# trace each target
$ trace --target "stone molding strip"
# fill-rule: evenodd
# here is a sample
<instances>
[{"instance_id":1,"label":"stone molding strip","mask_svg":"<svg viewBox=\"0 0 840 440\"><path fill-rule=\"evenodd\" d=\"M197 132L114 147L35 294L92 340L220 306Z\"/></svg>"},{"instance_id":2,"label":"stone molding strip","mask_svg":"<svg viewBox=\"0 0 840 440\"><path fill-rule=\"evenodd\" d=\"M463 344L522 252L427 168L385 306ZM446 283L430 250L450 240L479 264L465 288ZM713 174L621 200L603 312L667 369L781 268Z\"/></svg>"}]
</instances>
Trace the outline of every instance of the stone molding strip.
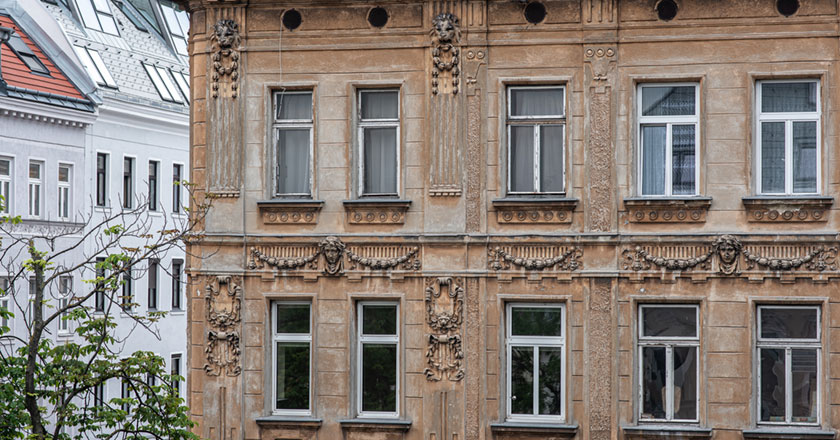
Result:
<instances>
[{"instance_id":1,"label":"stone molding strip","mask_svg":"<svg viewBox=\"0 0 840 440\"><path fill-rule=\"evenodd\" d=\"M501 224L571 224L574 210L579 199L571 198L504 198L491 201L496 212L496 221Z\"/></svg>"},{"instance_id":2,"label":"stone molding strip","mask_svg":"<svg viewBox=\"0 0 840 440\"><path fill-rule=\"evenodd\" d=\"M742 198L742 202L747 212L747 221L752 222L824 222L828 220L828 213L834 201L833 197L827 196L799 197L784 197L759 196Z\"/></svg>"},{"instance_id":3,"label":"stone molding strip","mask_svg":"<svg viewBox=\"0 0 840 440\"><path fill-rule=\"evenodd\" d=\"M324 205L324 201L320 200L290 199L273 199L275 200L258 201L257 205L260 215L264 224L316 224L318 221L318 216L319 212Z\"/></svg>"},{"instance_id":4,"label":"stone molding strip","mask_svg":"<svg viewBox=\"0 0 840 440\"><path fill-rule=\"evenodd\" d=\"M701 223L706 221L707 214L712 202L711 197L673 198L643 198L624 198L624 204L628 214L628 221L632 223Z\"/></svg>"},{"instance_id":5,"label":"stone molding strip","mask_svg":"<svg viewBox=\"0 0 840 440\"><path fill-rule=\"evenodd\" d=\"M347 200L343 201L345 209L348 224L404 224L406 214L411 203L411 200L389 199L378 199L369 199Z\"/></svg>"}]
</instances>

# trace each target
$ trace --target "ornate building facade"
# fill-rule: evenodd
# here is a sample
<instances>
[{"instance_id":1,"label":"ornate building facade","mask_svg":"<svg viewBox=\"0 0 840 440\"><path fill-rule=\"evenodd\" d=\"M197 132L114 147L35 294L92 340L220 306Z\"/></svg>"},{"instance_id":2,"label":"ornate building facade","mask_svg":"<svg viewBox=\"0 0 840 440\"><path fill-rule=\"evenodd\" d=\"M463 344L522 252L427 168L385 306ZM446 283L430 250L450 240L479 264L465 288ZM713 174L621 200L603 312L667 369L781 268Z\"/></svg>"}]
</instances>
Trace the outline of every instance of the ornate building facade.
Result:
<instances>
[{"instance_id":1,"label":"ornate building facade","mask_svg":"<svg viewBox=\"0 0 840 440\"><path fill-rule=\"evenodd\" d=\"M192 176L204 196L215 198L202 241L189 251L189 403L200 435L210 439L414 439L419 440L681 438L833 438L840 421L840 308L837 292L838 212L833 204L840 176L837 148L838 6L834 0L608 0L248 1L184 0L191 14Z\"/></svg>"}]
</instances>

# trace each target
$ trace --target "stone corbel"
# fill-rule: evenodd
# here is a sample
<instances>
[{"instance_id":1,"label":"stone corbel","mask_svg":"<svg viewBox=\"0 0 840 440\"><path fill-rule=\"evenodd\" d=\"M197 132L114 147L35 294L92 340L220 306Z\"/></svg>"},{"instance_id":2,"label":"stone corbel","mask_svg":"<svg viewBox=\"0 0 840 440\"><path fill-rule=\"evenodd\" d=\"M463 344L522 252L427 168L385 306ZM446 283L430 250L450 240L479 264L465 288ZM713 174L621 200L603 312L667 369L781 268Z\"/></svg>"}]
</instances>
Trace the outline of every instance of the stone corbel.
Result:
<instances>
[{"instance_id":1,"label":"stone corbel","mask_svg":"<svg viewBox=\"0 0 840 440\"><path fill-rule=\"evenodd\" d=\"M510 198L496 199L492 201L496 214L497 222L501 224L568 224L572 222L573 213L578 201L574 198L558 198Z\"/></svg>"},{"instance_id":2,"label":"stone corbel","mask_svg":"<svg viewBox=\"0 0 840 440\"><path fill-rule=\"evenodd\" d=\"M280 199L261 201L257 202L258 209L261 217L264 224L316 224L318 221L318 215L324 203L322 200Z\"/></svg>"},{"instance_id":3,"label":"stone corbel","mask_svg":"<svg viewBox=\"0 0 840 440\"><path fill-rule=\"evenodd\" d=\"M693 197L691 198L625 198L624 202L628 215L628 221L634 223L701 223L706 221L706 216L713 200L709 197Z\"/></svg>"},{"instance_id":4,"label":"stone corbel","mask_svg":"<svg viewBox=\"0 0 840 440\"><path fill-rule=\"evenodd\" d=\"M343 202L345 209L348 224L404 224L407 211L411 203L411 200L387 199L380 199L369 199L347 200Z\"/></svg>"},{"instance_id":5,"label":"stone corbel","mask_svg":"<svg viewBox=\"0 0 840 440\"><path fill-rule=\"evenodd\" d=\"M747 221L752 222L824 222L828 220L829 210L833 203L833 197L827 196L795 197L755 196L757 197L744 197L742 201L747 213Z\"/></svg>"}]
</instances>

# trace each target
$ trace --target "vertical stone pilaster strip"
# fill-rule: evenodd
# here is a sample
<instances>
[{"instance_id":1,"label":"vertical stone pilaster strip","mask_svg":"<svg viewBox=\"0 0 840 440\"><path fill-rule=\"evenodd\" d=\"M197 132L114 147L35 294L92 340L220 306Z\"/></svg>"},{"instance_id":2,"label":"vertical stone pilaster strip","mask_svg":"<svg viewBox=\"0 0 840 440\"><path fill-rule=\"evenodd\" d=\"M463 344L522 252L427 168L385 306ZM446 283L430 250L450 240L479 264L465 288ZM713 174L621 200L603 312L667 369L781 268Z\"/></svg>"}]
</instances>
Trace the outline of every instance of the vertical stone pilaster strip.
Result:
<instances>
[{"instance_id":1,"label":"vertical stone pilaster strip","mask_svg":"<svg viewBox=\"0 0 840 440\"><path fill-rule=\"evenodd\" d=\"M587 178L586 183L587 202L585 208L586 216L585 227L588 232L609 232L615 223L616 209L613 194L614 175L613 164L612 114L613 66L617 53L613 47L589 47L584 50L587 63L588 94L587 123L587 140L585 158Z\"/></svg>"},{"instance_id":2,"label":"vertical stone pilaster strip","mask_svg":"<svg viewBox=\"0 0 840 440\"><path fill-rule=\"evenodd\" d=\"M613 346L612 323L612 283L610 279L604 278L596 278L591 281L589 298L587 339L586 343L588 372L588 392L589 400L587 404L588 410L589 440L607 440L611 439L612 417Z\"/></svg>"},{"instance_id":3,"label":"vertical stone pilaster strip","mask_svg":"<svg viewBox=\"0 0 840 440\"><path fill-rule=\"evenodd\" d=\"M481 90L475 87L467 98L468 115L467 132L467 171L466 194L466 232L479 232L481 227L481 172L483 167L481 137ZM471 50L467 56L476 56ZM480 64L476 64L476 70L480 69ZM480 52L482 57L484 52Z\"/></svg>"},{"instance_id":4,"label":"vertical stone pilaster strip","mask_svg":"<svg viewBox=\"0 0 840 440\"><path fill-rule=\"evenodd\" d=\"M465 440L476 440L480 439L481 425L480 414L482 414L481 389L482 380L485 376L484 372L485 368L482 362L484 350L483 338L481 337L480 288L479 279L472 277L466 279L466 314L465 337L466 364L465 419Z\"/></svg>"}]
</instances>

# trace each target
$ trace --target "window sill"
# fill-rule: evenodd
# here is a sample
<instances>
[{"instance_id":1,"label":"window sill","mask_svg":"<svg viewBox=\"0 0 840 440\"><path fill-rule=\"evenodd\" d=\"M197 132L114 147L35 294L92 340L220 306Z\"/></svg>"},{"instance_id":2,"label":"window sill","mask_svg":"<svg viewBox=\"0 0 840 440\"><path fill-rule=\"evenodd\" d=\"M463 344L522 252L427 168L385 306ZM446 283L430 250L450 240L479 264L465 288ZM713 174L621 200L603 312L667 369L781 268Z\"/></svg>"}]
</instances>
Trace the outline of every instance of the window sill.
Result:
<instances>
[{"instance_id":1,"label":"window sill","mask_svg":"<svg viewBox=\"0 0 840 440\"><path fill-rule=\"evenodd\" d=\"M796 428L784 427L774 428L764 427L751 430L744 430L742 433L744 439L798 439L821 440L828 440L835 439L835 431L826 431L815 428Z\"/></svg>"},{"instance_id":2,"label":"window sill","mask_svg":"<svg viewBox=\"0 0 840 440\"><path fill-rule=\"evenodd\" d=\"M743 197L742 202L747 212L748 222L824 222L828 220L826 213L833 204L834 198L830 196L755 196L751 197Z\"/></svg>"},{"instance_id":3,"label":"window sill","mask_svg":"<svg viewBox=\"0 0 840 440\"><path fill-rule=\"evenodd\" d=\"M276 415L272 415L255 418L256 424L262 428L293 428L311 430L318 430L322 424L322 419L306 417L300 417Z\"/></svg>"},{"instance_id":4,"label":"window sill","mask_svg":"<svg viewBox=\"0 0 840 440\"><path fill-rule=\"evenodd\" d=\"M627 439L709 439L712 435L712 429L695 426L687 425L655 424L646 425L626 426L621 428Z\"/></svg>"},{"instance_id":5,"label":"window sill","mask_svg":"<svg viewBox=\"0 0 840 440\"><path fill-rule=\"evenodd\" d=\"M492 203L496 213L497 222L501 224L559 224L572 222L573 212L579 200L575 198L551 197L508 197L510 198L494 199Z\"/></svg>"},{"instance_id":6,"label":"window sill","mask_svg":"<svg viewBox=\"0 0 840 440\"><path fill-rule=\"evenodd\" d=\"M355 200L344 200L343 202L348 223L353 224L404 224L406 214L412 201L407 200L384 198L364 198Z\"/></svg>"},{"instance_id":7,"label":"window sill","mask_svg":"<svg viewBox=\"0 0 840 440\"><path fill-rule=\"evenodd\" d=\"M693 196L691 197L633 197L624 199L624 204L628 214L628 220L633 223L704 223L712 201L711 197L703 197Z\"/></svg>"},{"instance_id":8,"label":"window sill","mask_svg":"<svg viewBox=\"0 0 840 440\"><path fill-rule=\"evenodd\" d=\"M271 199L273 200L258 201L257 205L259 212L264 224L316 224L318 220L318 215L325 202L321 200L301 199Z\"/></svg>"},{"instance_id":9,"label":"window sill","mask_svg":"<svg viewBox=\"0 0 840 440\"><path fill-rule=\"evenodd\" d=\"M577 425L560 424L550 423L522 422L503 422L499 423L492 423L490 426L495 438L520 438L524 435L534 438L546 439L549 436L554 439L559 438L573 438L577 435L578 429Z\"/></svg>"},{"instance_id":10,"label":"window sill","mask_svg":"<svg viewBox=\"0 0 840 440\"><path fill-rule=\"evenodd\" d=\"M343 430L352 431L377 432L389 431L406 432L411 428L412 422L409 420L372 418L368 419L364 418L357 418L353 419L340 420L339 423Z\"/></svg>"}]
</instances>

